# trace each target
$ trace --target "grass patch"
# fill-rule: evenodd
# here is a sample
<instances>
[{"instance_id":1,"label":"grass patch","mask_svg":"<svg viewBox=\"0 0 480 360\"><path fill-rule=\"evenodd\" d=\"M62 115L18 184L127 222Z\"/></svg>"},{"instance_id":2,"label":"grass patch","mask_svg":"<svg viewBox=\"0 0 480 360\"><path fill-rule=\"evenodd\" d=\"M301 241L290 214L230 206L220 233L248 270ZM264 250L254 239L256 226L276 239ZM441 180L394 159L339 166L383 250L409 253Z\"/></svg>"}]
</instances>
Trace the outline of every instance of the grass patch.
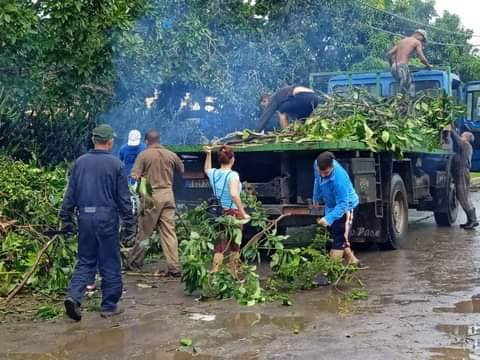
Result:
<instances>
[{"instance_id":1,"label":"grass patch","mask_svg":"<svg viewBox=\"0 0 480 360\"><path fill-rule=\"evenodd\" d=\"M50 320L59 317L63 315L63 311L58 307L54 305L46 304L48 305L44 305L37 309L36 314L35 314L37 318L44 320Z\"/></svg>"}]
</instances>

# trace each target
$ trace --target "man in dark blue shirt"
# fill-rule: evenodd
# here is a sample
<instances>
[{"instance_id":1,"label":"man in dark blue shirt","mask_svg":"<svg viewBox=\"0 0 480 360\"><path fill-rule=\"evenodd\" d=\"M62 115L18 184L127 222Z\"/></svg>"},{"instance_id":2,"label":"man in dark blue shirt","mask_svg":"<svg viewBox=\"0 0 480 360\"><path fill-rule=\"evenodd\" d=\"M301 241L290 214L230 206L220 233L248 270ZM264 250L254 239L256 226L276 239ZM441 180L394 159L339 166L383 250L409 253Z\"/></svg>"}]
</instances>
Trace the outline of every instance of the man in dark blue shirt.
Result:
<instances>
[{"instance_id":1,"label":"man in dark blue shirt","mask_svg":"<svg viewBox=\"0 0 480 360\"><path fill-rule=\"evenodd\" d=\"M76 160L71 171L68 185L60 215L62 223L61 228L64 233L73 232L73 215L75 210L77 215L78 227L78 251L76 267L64 302L67 315L74 320L81 321L81 306L87 285L94 283L97 265L102 277L102 292L101 315L107 317L118 314L122 311L116 306L122 294L122 284L119 233L119 215L125 224L127 236L133 237L135 233L135 227L126 177L123 164L117 158L110 154L113 145L114 131L109 125L99 125L91 132L95 148Z\"/></svg>"},{"instance_id":2,"label":"man in dark blue shirt","mask_svg":"<svg viewBox=\"0 0 480 360\"><path fill-rule=\"evenodd\" d=\"M287 128L290 120L303 120L309 117L320 102L320 97L316 95L312 89L305 87L296 85L282 88L271 96L266 94L261 96L260 101L260 105L263 109L262 114L257 124L256 129L257 132L264 130L271 117L278 111L279 116L279 124L281 129Z\"/></svg>"},{"instance_id":3,"label":"man in dark blue shirt","mask_svg":"<svg viewBox=\"0 0 480 360\"><path fill-rule=\"evenodd\" d=\"M124 163L125 167L125 174L127 175L129 186L135 182L131 177L131 171L137 157L139 153L146 149L146 144L141 143L141 135L140 131L134 129L129 132L127 144L121 146L119 154L120 160Z\"/></svg>"}]
</instances>

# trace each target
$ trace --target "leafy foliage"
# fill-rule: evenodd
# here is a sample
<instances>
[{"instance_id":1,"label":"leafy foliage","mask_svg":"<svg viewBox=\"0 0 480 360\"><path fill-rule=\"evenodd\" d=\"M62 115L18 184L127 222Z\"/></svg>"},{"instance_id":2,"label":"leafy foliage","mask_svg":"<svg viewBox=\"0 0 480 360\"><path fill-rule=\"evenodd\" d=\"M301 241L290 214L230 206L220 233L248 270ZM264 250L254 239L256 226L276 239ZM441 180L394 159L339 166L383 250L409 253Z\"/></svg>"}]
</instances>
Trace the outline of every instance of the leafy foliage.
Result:
<instances>
[{"instance_id":1,"label":"leafy foliage","mask_svg":"<svg viewBox=\"0 0 480 360\"><path fill-rule=\"evenodd\" d=\"M48 305L44 305L37 309L36 313L36 317L43 320L48 320L56 318L62 315L63 314L63 310L62 310L57 307L50 305L46 304Z\"/></svg>"},{"instance_id":2,"label":"leafy foliage","mask_svg":"<svg viewBox=\"0 0 480 360\"><path fill-rule=\"evenodd\" d=\"M444 94L437 96L432 96L425 94L418 96L413 102L401 95L387 99L373 96L361 90L353 89L349 93L341 95L325 95L325 102L317 107L312 115L303 123L293 123L286 129L260 136L245 129L242 141L246 143L291 142L346 141L355 141L362 142L371 150L375 152L385 150L390 151L401 158L404 152L416 149L426 149L431 150L440 146L441 133L447 125L451 124L463 113L464 107L456 104L454 99Z\"/></svg>"},{"instance_id":3,"label":"leafy foliage","mask_svg":"<svg viewBox=\"0 0 480 360\"><path fill-rule=\"evenodd\" d=\"M213 259L213 250L215 241L225 236L225 228L238 229L238 225L233 222L222 217L219 222L209 222L205 210L205 205L200 206L179 215L177 223L181 250L181 259L183 272L182 277L187 292L199 291L203 297L228 298L235 298L239 304L250 306L268 299L280 299L289 304L288 298L282 292L304 289L309 289L316 286L315 279L319 274L324 274L333 281L347 272L351 274L355 269L345 269L341 263L334 261L326 254L324 246L328 236L325 232L319 232L314 243L307 248L286 249L282 242L288 237L277 234L276 226L267 218L261 206L254 196L242 194L244 202L249 209L252 219L250 225L260 232L255 235L244 245L242 252L244 263L241 268L242 279L235 278L227 267L222 266L218 272L210 273L209 269ZM262 288L262 284L254 262L260 263L260 251L264 251L271 256L270 268L271 274L266 282L267 292Z\"/></svg>"},{"instance_id":4,"label":"leafy foliage","mask_svg":"<svg viewBox=\"0 0 480 360\"><path fill-rule=\"evenodd\" d=\"M374 97L355 90L352 97L336 96L328 97L325 104L319 106L313 116L303 124L292 125L295 136L302 137L298 141L312 141L331 140L338 141L344 139L364 142L373 151L388 150L400 157L404 151L421 148L425 148L430 150L439 146L441 131L448 125L452 124L463 108L455 105L454 99L445 95L438 96L440 97L424 95L419 97L411 104L401 95L387 99ZM413 105L413 111L407 111L408 107Z\"/></svg>"},{"instance_id":5,"label":"leafy foliage","mask_svg":"<svg viewBox=\"0 0 480 360\"><path fill-rule=\"evenodd\" d=\"M214 243L221 238L241 240L241 231L231 216L222 216L214 222L208 220L205 204L192 210L180 214L177 220L177 233L180 240L180 246L182 269L182 279L189 294L199 289L203 297L234 298L241 304L252 305L258 301L262 301L262 297L259 279L254 266L243 265L241 270L244 275L244 281L239 281L234 278L228 269L224 266L217 272L213 274L209 273L213 258Z\"/></svg>"},{"instance_id":6,"label":"leafy foliage","mask_svg":"<svg viewBox=\"0 0 480 360\"><path fill-rule=\"evenodd\" d=\"M115 94L114 90L116 79L112 50L114 33L122 33L143 10L144 1L111 0L96 2L85 0L46 1L7 0L0 3L0 26L3 30L0 36L0 46L2 53L0 60L0 88L6 88L19 116L6 122L2 117L0 121L0 131L6 142L1 141L3 150L18 159L29 160L34 156L44 164L56 164L65 160L71 160L83 151L88 128L93 125Z\"/></svg>"},{"instance_id":7,"label":"leafy foliage","mask_svg":"<svg viewBox=\"0 0 480 360\"><path fill-rule=\"evenodd\" d=\"M350 299L355 300L367 300L368 298L368 293L366 290L362 289L353 289L350 295Z\"/></svg>"},{"instance_id":8,"label":"leafy foliage","mask_svg":"<svg viewBox=\"0 0 480 360\"><path fill-rule=\"evenodd\" d=\"M42 235L45 230L56 228L58 224L58 214L67 180L66 168L58 167L52 170L48 170L38 167L34 164L27 164L0 156L0 182L2 186L0 193L0 222L5 223L14 220L13 225L4 233L0 233L0 295L6 295L32 266L40 249L49 239ZM29 280L28 286L35 291L50 292L61 291L67 287L75 262L76 243L73 239L67 240L59 237L43 258L36 273Z\"/></svg>"}]
</instances>

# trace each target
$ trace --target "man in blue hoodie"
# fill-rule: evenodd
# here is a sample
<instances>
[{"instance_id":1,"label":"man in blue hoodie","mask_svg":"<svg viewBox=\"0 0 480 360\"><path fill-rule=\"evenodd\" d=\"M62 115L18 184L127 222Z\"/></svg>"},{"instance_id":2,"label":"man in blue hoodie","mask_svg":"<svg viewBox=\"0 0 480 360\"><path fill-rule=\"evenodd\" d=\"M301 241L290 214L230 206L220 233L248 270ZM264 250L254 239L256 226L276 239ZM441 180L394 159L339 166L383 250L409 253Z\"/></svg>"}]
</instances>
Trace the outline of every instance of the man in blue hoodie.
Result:
<instances>
[{"instance_id":1,"label":"man in blue hoodie","mask_svg":"<svg viewBox=\"0 0 480 360\"><path fill-rule=\"evenodd\" d=\"M344 256L348 263L358 265L359 261L354 255L350 247L349 239L350 235L354 209L359 205L359 199L347 172L335 159L333 153L327 151L320 154L314 163L314 180L313 198L314 206L318 206L321 201L325 206L325 216L317 220L318 224L322 226L328 227L333 243L330 255L333 258L343 259Z\"/></svg>"},{"instance_id":2,"label":"man in blue hoodie","mask_svg":"<svg viewBox=\"0 0 480 360\"><path fill-rule=\"evenodd\" d=\"M131 178L131 171L137 157L139 153L146 149L146 145L143 143L141 143L141 132L135 129L129 132L128 138L128 142L121 146L119 154L120 156L120 160L124 163L125 169L125 173L127 177L129 186L136 182Z\"/></svg>"}]
</instances>

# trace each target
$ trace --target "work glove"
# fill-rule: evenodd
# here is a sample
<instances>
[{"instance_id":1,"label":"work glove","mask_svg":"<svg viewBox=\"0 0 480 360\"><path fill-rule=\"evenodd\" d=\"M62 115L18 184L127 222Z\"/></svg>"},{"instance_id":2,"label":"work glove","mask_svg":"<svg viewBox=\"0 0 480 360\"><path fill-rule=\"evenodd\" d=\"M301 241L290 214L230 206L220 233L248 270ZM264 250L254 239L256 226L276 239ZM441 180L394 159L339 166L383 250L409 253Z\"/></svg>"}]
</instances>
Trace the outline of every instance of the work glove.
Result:
<instances>
[{"instance_id":1,"label":"work glove","mask_svg":"<svg viewBox=\"0 0 480 360\"><path fill-rule=\"evenodd\" d=\"M75 231L74 226L72 222L62 222L59 228L55 229L56 228L49 228L42 232L45 236L51 237L61 235L65 236L65 238L68 238L74 235L75 235Z\"/></svg>"},{"instance_id":2,"label":"work glove","mask_svg":"<svg viewBox=\"0 0 480 360\"><path fill-rule=\"evenodd\" d=\"M71 222L62 222L60 228L60 233L66 235L71 235L75 232L74 229L74 224Z\"/></svg>"}]
</instances>

